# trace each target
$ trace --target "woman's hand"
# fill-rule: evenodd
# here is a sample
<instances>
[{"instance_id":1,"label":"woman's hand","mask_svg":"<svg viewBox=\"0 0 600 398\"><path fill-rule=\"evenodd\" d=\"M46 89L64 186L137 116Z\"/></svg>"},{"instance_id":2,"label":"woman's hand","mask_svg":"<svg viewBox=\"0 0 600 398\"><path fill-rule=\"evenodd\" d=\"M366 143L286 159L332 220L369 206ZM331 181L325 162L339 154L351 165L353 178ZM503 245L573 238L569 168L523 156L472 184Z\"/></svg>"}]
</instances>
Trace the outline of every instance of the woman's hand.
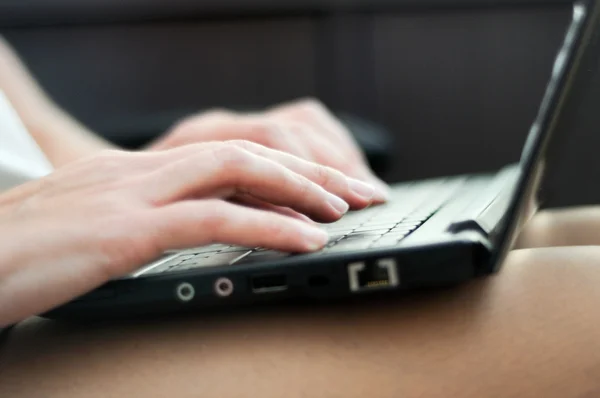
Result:
<instances>
[{"instance_id":1,"label":"woman's hand","mask_svg":"<svg viewBox=\"0 0 600 398\"><path fill-rule=\"evenodd\" d=\"M222 110L208 112L187 118L178 124L167 134L149 148L157 150L172 148L192 143L238 139L248 140L275 149L293 154L301 158L334 168L349 176L367 182L376 187L375 202L384 202L387 196L387 185L377 178L370 169L362 152L346 129L320 102L313 100L304 100L279 106L261 113L244 115Z\"/></svg>"},{"instance_id":2,"label":"woman's hand","mask_svg":"<svg viewBox=\"0 0 600 398\"><path fill-rule=\"evenodd\" d=\"M326 222L338 220L350 207L361 208L370 205L374 189L364 183L347 177L339 171L249 142L233 141L190 145L170 150L138 153L111 151L64 166L48 177L26 184L0 195L0 326L47 310L86 292L109 280L129 273L160 255L166 250L198 246L219 242L297 252L316 251L327 242L327 234L305 218ZM263 205L274 211L267 211L236 204L231 201Z\"/></svg>"}]
</instances>

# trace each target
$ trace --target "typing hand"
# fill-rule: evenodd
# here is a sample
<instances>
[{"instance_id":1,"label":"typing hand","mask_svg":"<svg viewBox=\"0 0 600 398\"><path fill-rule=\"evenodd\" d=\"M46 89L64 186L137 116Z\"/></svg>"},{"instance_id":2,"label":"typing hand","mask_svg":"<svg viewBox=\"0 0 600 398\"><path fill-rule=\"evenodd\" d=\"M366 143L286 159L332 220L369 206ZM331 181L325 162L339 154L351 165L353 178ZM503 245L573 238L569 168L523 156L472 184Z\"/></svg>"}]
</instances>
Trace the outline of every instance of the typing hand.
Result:
<instances>
[{"instance_id":1,"label":"typing hand","mask_svg":"<svg viewBox=\"0 0 600 398\"><path fill-rule=\"evenodd\" d=\"M387 196L387 185L377 178L370 169L362 152L348 131L320 102L312 100L303 100L279 106L260 113L252 114L238 114L223 110L206 112L183 120L161 139L153 145L151 149L166 149L199 142L239 139L247 140L296 155L301 158L334 168L349 176L367 182L376 187L375 202L384 202Z\"/></svg>"},{"instance_id":2,"label":"typing hand","mask_svg":"<svg viewBox=\"0 0 600 398\"><path fill-rule=\"evenodd\" d=\"M23 185L0 195L0 326L42 312L67 301L113 278L125 275L170 249L192 247L220 242L252 247L259 246L284 251L305 252L319 249L327 242L327 235L313 223L299 220L309 218L324 222L337 221L350 207L361 208L370 205L374 190L364 183L347 177L339 171L249 142L234 141L189 145L170 150L138 153L111 151L64 166L49 176ZM234 203L247 201L297 216L291 217Z\"/></svg>"}]
</instances>

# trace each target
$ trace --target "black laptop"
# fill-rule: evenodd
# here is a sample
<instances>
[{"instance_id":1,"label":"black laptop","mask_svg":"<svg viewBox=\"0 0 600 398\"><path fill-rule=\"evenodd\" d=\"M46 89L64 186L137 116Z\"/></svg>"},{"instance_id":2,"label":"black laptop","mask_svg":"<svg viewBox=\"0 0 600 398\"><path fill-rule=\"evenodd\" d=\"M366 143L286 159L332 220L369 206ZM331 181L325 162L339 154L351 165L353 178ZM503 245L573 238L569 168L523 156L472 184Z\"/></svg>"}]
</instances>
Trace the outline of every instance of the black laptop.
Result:
<instances>
[{"instance_id":1,"label":"black laptop","mask_svg":"<svg viewBox=\"0 0 600 398\"><path fill-rule=\"evenodd\" d=\"M422 288L452 285L497 272L524 222L534 214L538 206L538 193L548 158L547 151L556 138L566 134L578 112L583 92L589 88L592 74L597 72L600 55L599 31L600 8L595 1L579 1L573 7L573 18L557 56L548 86L524 147L520 161L492 174L455 176L393 185L390 203L350 213L337 222L323 226L330 234L330 241L324 249L316 253L298 254L220 244L167 253L128 276L113 281L44 315L57 318L122 317L214 308L235 307L261 303L311 299L327 301L352 296L394 293Z\"/></svg>"}]
</instances>

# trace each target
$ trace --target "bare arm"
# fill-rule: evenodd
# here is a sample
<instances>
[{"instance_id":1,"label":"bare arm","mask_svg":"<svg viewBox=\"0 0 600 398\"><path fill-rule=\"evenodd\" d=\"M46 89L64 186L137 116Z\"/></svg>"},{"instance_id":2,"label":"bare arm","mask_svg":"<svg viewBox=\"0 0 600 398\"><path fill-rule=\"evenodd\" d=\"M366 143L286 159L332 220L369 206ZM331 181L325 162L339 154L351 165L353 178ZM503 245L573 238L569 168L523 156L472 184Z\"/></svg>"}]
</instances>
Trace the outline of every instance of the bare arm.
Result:
<instances>
[{"instance_id":1,"label":"bare arm","mask_svg":"<svg viewBox=\"0 0 600 398\"><path fill-rule=\"evenodd\" d=\"M301 100L281 105L253 115L236 114L230 111L210 112L190 117L177 124L149 149L162 150L202 142L236 140L247 140L295 155L304 159L337 169L347 175L377 187L376 202L384 202L387 196L387 185L377 178L369 166L364 155L346 128L318 100ZM0 35L0 90L4 91L38 144L56 168L74 160L85 157L112 146L79 123L54 103L37 83L7 42Z\"/></svg>"},{"instance_id":2,"label":"bare arm","mask_svg":"<svg viewBox=\"0 0 600 398\"><path fill-rule=\"evenodd\" d=\"M215 242L236 244L247 247L266 247L282 251L299 252L318 250L327 242L327 235L306 217L323 222L336 221L350 208L360 209L372 204L374 189L333 169L246 141L196 144L164 151L142 152L109 151L71 163L44 178L21 185L0 195L0 327L15 322L69 300L115 277L127 274L167 250L199 246ZM247 207L249 199L251 205L257 200L268 205L268 210Z\"/></svg>"},{"instance_id":3,"label":"bare arm","mask_svg":"<svg viewBox=\"0 0 600 398\"><path fill-rule=\"evenodd\" d=\"M18 57L9 44L0 35L0 88L6 95L15 108L35 140L55 167L60 166L103 149L111 148L111 144L103 140L78 122L61 109L58 105L54 103L33 78L22 61Z\"/></svg>"}]
</instances>

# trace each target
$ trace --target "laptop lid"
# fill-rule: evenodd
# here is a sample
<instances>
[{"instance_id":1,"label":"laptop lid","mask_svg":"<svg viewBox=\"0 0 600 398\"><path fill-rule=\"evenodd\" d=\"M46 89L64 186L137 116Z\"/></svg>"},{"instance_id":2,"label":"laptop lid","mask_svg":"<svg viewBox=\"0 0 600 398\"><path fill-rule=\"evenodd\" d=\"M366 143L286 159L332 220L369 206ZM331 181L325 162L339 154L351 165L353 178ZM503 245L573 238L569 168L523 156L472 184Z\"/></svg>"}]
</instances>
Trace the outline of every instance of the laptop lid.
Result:
<instances>
[{"instance_id":1,"label":"laptop lid","mask_svg":"<svg viewBox=\"0 0 600 398\"><path fill-rule=\"evenodd\" d=\"M519 164L519 176L507 212L498 234L498 243L491 259L490 266L494 268L500 267L518 235L522 226L531 218L539 206L540 200L540 187L548 159L548 149L552 137L558 138L569 133L569 129L575 125L585 92L590 90L594 74L598 71L600 56L600 7L595 0L580 0L574 3L572 18L563 43L557 54L551 76L537 114L530 129Z\"/></svg>"}]
</instances>

